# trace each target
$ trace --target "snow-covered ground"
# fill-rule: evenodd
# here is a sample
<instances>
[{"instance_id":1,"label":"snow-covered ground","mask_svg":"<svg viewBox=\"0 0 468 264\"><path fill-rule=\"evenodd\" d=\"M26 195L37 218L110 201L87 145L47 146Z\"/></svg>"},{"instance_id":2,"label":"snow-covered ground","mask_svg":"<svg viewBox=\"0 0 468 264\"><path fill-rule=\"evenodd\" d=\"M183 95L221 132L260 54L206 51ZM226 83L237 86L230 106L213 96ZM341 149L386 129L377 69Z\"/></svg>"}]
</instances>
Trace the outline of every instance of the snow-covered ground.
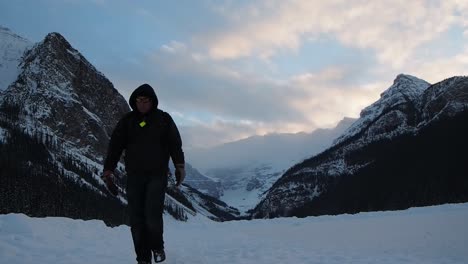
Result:
<instances>
[{"instance_id":1,"label":"snow-covered ground","mask_svg":"<svg viewBox=\"0 0 468 264\"><path fill-rule=\"evenodd\" d=\"M354 215L311 217L301 219L291 218L217 223L198 216L190 219L187 223L175 221L166 216L166 247L168 258L166 263L243 263L378 263L468 263L468 203L410 209L403 211L362 213ZM31 218L21 214L0 215L0 263L65 263L122 264L135 263L129 228L125 226L113 228L106 227L102 221L86 221L63 218Z\"/></svg>"}]
</instances>

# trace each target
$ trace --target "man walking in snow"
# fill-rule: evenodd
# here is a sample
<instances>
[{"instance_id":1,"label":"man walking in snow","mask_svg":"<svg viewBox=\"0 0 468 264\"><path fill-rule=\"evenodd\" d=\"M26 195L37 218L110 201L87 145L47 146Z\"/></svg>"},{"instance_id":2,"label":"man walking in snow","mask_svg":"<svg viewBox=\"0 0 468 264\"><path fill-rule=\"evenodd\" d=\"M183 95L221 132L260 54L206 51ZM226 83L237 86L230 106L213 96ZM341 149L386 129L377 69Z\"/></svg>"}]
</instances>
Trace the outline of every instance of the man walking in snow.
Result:
<instances>
[{"instance_id":1,"label":"man walking in snow","mask_svg":"<svg viewBox=\"0 0 468 264\"><path fill-rule=\"evenodd\" d=\"M117 189L114 184L112 175L124 149L125 151L125 163L127 175L127 184L126 188L129 216L132 236L138 263L142 264L151 263L152 254L156 262L161 262L165 260L163 233L163 215L165 192L168 180L168 171L169 157L174 162L177 187L181 184L185 176L185 164L181 138L178 129L170 115L158 108L158 99L152 87L147 84L142 84L132 93L129 100L130 105L133 110L125 115L118 123L112 134L104 167L103 179L111 192L117 196Z\"/></svg>"}]
</instances>

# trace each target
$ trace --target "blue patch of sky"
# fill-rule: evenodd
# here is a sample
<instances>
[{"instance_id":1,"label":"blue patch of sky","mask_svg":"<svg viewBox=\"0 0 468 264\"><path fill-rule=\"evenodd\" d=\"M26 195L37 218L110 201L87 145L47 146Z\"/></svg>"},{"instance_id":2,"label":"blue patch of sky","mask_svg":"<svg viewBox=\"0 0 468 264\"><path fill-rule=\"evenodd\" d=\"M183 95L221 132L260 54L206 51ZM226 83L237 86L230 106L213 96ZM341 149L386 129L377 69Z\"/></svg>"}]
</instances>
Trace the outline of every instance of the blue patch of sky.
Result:
<instances>
[{"instance_id":1,"label":"blue patch of sky","mask_svg":"<svg viewBox=\"0 0 468 264\"><path fill-rule=\"evenodd\" d=\"M57 32L63 35L71 44L88 58L93 63L102 59L109 55L122 53L132 49L126 48L132 44L132 37L135 33L131 23L127 23L124 17L121 16L121 10L115 7L111 8L106 8L105 6L93 5L88 2L29 1L27 4L25 1L12 1L2 9L2 23L9 24L12 30L34 42L42 40L48 32ZM8 15L4 16L3 11Z\"/></svg>"},{"instance_id":2,"label":"blue patch of sky","mask_svg":"<svg viewBox=\"0 0 468 264\"><path fill-rule=\"evenodd\" d=\"M364 83L373 78L369 73L369 68L377 63L374 50L362 49L346 46L331 37L324 36L318 39L305 41L298 50L294 51L289 49L279 49L276 54L270 58L268 63L260 59L244 58L226 63L231 67L235 68L264 77L275 80L286 81L294 76L309 73L318 73L329 68L343 68L348 74L338 81L350 83Z\"/></svg>"},{"instance_id":3,"label":"blue patch of sky","mask_svg":"<svg viewBox=\"0 0 468 264\"><path fill-rule=\"evenodd\" d=\"M365 67L371 63L375 63L373 51L348 47L343 45L334 39L325 37L320 39L305 41L297 52L288 50L283 50L274 57L273 60L277 68L277 72L284 77L313 72L319 72L328 68L335 67Z\"/></svg>"},{"instance_id":4,"label":"blue patch of sky","mask_svg":"<svg viewBox=\"0 0 468 264\"><path fill-rule=\"evenodd\" d=\"M118 1L106 1L101 4L94 4L89 1L10 1L0 4L0 24L7 26L17 33L35 42L42 40L48 32L58 32L65 36L71 43L78 50L96 66L108 64L110 65L140 56L146 56L153 51L174 40L185 43L190 41L193 35L215 25L220 25L222 20L212 9L205 7L209 2L197 1L152 1L148 0L135 2L116 0Z\"/></svg>"},{"instance_id":5,"label":"blue patch of sky","mask_svg":"<svg viewBox=\"0 0 468 264\"><path fill-rule=\"evenodd\" d=\"M181 125L192 125L199 122L206 124L209 124L215 121L215 117L212 113L197 111L193 111L187 114L186 112L182 118L178 115L172 115L172 116L177 123ZM165 108L169 111L172 109L169 106Z\"/></svg>"},{"instance_id":6,"label":"blue patch of sky","mask_svg":"<svg viewBox=\"0 0 468 264\"><path fill-rule=\"evenodd\" d=\"M463 28L460 26L454 26L442 34L436 39L422 46L416 50L416 57L425 59L432 58L436 59L439 58L447 58L452 57L462 52L466 43L466 39L463 35Z\"/></svg>"}]
</instances>

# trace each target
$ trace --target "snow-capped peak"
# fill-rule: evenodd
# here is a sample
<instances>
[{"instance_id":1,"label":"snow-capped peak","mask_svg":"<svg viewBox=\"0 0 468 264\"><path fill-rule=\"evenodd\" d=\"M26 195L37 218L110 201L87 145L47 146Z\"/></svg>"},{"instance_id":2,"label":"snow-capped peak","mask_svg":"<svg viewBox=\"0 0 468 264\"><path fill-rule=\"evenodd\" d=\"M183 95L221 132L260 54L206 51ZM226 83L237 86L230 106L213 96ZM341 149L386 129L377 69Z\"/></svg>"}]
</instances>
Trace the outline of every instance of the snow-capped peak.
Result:
<instances>
[{"instance_id":1,"label":"snow-capped peak","mask_svg":"<svg viewBox=\"0 0 468 264\"><path fill-rule=\"evenodd\" d=\"M408 96L412 99L419 98L422 93L430 86L430 83L416 77L409 75L403 74L399 74L394 81L393 85L391 86L385 91L381 95L381 99L388 98L394 96L399 93L401 93Z\"/></svg>"},{"instance_id":2,"label":"snow-capped peak","mask_svg":"<svg viewBox=\"0 0 468 264\"><path fill-rule=\"evenodd\" d=\"M381 94L381 98L377 101L371 105L367 107L361 111L361 118L365 118L369 117L373 119L379 116L386 109L406 101L407 102L417 103L421 97L423 93L431 84L425 81L411 75L399 74L396 78L391 86Z\"/></svg>"},{"instance_id":3,"label":"snow-capped peak","mask_svg":"<svg viewBox=\"0 0 468 264\"><path fill-rule=\"evenodd\" d=\"M58 54L65 57L67 54L71 54L76 61L85 60L83 56L80 53L80 52L73 48L69 42L60 34L55 32L51 33L49 33L44 39L44 40L36 44L36 47L41 46L42 48L40 49L45 49L49 52L53 53ZM88 62L88 66L90 66Z\"/></svg>"},{"instance_id":4,"label":"snow-capped peak","mask_svg":"<svg viewBox=\"0 0 468 264\"><path fill-rule=\"evenodd\" d=\"M52 33L47 34L42 43L51 44L53 44L55 48L60 47L63 49L64 48L68 50L72 50L76 51L66 39L61 34L56 32L52 32Z\"/></svg>"},{"instance_id":5,"label":"snow-capped peak","mask_svg":"<svg viewBox=\"0 0 468 264\"><path fill-rule=\"evenodd\" d=\"M383 117L392 110L400 109L404 112L408 112L410 108L416 111L419 111L422 103L421 98L423 93L431 84L423 80L413 76L404 74L399 74L396 78L391 86L382 93L380 99L375 102L371 105L363 109L360 114L360 118L350 126L348 130L340 137L335 140L334 145L338 144L362 132L367 129L379 119ZM397 117L392 115L391 119L402 118L402 116Z\"/></svg>"}]
</instances>

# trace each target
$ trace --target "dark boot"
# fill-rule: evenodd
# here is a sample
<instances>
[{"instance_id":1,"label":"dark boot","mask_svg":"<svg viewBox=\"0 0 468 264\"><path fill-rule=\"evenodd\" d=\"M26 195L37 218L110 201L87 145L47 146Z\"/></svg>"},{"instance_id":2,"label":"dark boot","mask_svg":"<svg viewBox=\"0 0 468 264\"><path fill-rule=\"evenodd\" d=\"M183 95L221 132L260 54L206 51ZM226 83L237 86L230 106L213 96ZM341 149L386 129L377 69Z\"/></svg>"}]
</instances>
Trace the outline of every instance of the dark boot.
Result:
<instances>
[{"instance_id":1,"label":"dark boot","mask_svg":"<svg viewBox=\"0 0 468 264\"><path fill-rule=\"evenodd\" d=\"M161 250L153 250L153 256L156 263L163 262L166 258L164 249L159 249Z\"/></svg>"}]
</instances>

